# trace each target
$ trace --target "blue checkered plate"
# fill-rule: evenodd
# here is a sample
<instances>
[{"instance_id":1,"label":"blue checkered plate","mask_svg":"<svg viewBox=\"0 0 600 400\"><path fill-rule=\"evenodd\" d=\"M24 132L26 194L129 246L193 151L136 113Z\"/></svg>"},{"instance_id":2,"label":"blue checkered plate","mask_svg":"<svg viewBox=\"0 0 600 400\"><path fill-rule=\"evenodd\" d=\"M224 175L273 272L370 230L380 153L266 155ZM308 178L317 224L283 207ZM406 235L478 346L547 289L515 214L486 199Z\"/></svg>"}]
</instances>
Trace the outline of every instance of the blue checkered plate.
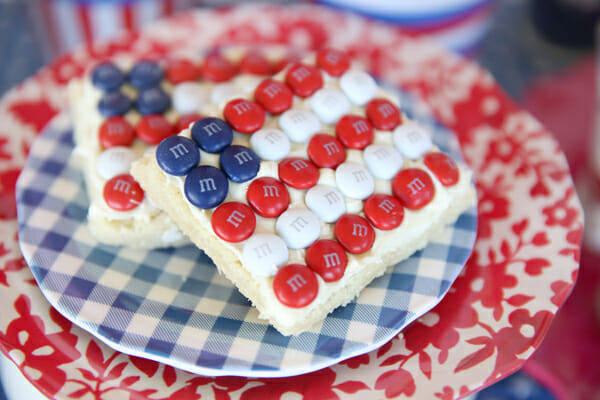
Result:
<instances>
[{"instance_id":1,"label":"blue checkered plate","mask_svg":"<svg viewBox=\"0 0 600 400\"><path fill-rule=\"evenodd\" d=\"M230 282L220 275L208 257L194 246L148 251L102 245L91 236L86 224L88 201L80 168L70 156L73 150L72 131L65 115L50 124L32 145L29 157L17 184L19 239L23 254L45 296L56 309L73 322L116 349L125 353L156 360L195 373L214 376L231 375L254 377L281 377L310 372L372 350L386 343L411 322L432 308L441 300L464 265L472 249L476 234L476 208L469 209L452 225L443 230L429 245L372 282L355 301L332 312L320 327L296 336L286 338L258 317L258 313ZM434 141L441 149L456 158L462 158L456 137L437 123L413 99L399 93L403 111L432 129Z\"/></svg>"}]
</instances>

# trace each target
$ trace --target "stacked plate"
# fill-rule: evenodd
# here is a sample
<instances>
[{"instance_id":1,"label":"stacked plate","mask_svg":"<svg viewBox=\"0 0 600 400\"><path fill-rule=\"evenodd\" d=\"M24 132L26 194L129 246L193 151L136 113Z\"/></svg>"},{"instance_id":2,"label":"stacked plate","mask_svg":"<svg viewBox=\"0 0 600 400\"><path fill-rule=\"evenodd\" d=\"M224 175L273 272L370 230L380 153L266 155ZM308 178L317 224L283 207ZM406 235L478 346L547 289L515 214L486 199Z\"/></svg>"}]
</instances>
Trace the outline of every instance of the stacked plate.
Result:
<instances>
[{"instance_id":1,"label":"stacked plate","mask_svg":"<svg viewBox=\"0 0 600 400\"><path fill-rule=\"evenodd\" d=\"M432 0L428 1L410 0L399 1L393 0L372 1L368 0L319 0L320 3L334 7L358 13L365 16L396 24L408 33L417 36L425 35L430 36L452 50L462 53L469 53L478 45L490 24L494 0Z\"/></svg>"}]
</instances>

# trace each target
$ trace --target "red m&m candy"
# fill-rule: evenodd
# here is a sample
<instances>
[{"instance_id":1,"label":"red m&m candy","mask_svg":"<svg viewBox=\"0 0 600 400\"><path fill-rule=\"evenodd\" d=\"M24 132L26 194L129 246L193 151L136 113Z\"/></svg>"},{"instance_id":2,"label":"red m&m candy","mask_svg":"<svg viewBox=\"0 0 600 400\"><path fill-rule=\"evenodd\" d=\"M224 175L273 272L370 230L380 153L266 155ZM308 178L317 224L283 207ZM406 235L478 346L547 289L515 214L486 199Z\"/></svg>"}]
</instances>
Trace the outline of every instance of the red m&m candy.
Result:
<instances>
[{"instance_id":1,"label":"red m&m candy","mask_svg":"<svg viewBox=\"0 0 600 400\"><path fill-rule=\"evenodd\" d=\"M330 48L320 50L317 54L316 60L318 66L326 71L330 75L334 77L340 77L348 69L350 65L350 61L348 56L344 53L338 50Z\"/></svg>"},{"instance_id":2,"label":"red m&m candy","mask_svg":"<svg viewBox=\"0 0 600 400\"><path fill-rule=\"evenodd\" d=\"M225 57L218 53L213 53L206 56L202 68L202 75L204 79L213 82L223 82L232 78L237 72L236 66Z\"/></svg>"},{"instance_id":3,"label":"red m&m candy","mask_svg":"<svg viewBox=\"0 0 600 400\"><path fill-rule=\"evenodd\" d=\"M265 112L259 105L251 101L240 98L229 101L226 105L223 111L224 117L232 128L241 133L249 134L254 132L261 128L265 121Z\"/></svg>"},{"instance_id":4,"label":"red m&m candy","mask_svg":"<svg viewBox=\"0 0 600 400\"><path fill-rule=\"evenodd\" d=\"M157 114L151 114L143 117L137 124L136 129L137 137L146 143L152 145L160 143L164 139L174 134L174 127L164 116Z\"/></svg>"},{"instance_id":5,"label":"red m&m candy","mask_svg":"<svg viewBox=\"0 0 600 400\"><path fill-rule=\"evenodd\" d=\"M299 52L290 52L281 58L275 61L274 62L273 70L273 74L280 72L289 65L291 64L300 62L304 55Z\"/></svg>"},{"instance_id":6,"label":"red m&m candy","mask_svg":"<svg viewBox=\"0 0 600 400\"><path fill-rule=\"evenodd\" d=\"M374 136L373 129L369 121L362 117L357 115L346 115L339 120L335 127L336 134L341 143L348 148L357 149L362 149L372 143Z\"/></svg>"},{"instance_id":7,"label":"red m&m candy","mask_svg":"<svg viewBox=\"0 0 600 400\"><path fill-rule=\"evenodd\" d=\"M307 306L317 297L319 289L319 284L316 275L309 267L299 264L290 264L279 269L273 281L273 289L276 296L281 303L289 307L296 308L301 308Z\"/></svg>"},{"instance_id":8,"label":"red m&m candy","mask_svg":"<svg viewBox=\"0 0 600 400\"><path fill-rule=\"evenodd\" d=\"M129 211L135 209L144 200L144 192L140 186L130 174L121 174L112 178L105 183L103 190L103 196L106 203L109 207L117 211Z\"/></svg>"},{"instance_id":9,"label":"red m&m candy","mask_svg":"<svg viewBox=\"0 0 600 400\"><path fill-rule=\"evenodd\" d=\"M335 241L327 239L321 239L312 244L308 249L306 253L306 262L310 268L316 272L327 282L333 282L342 278L344 274L347 265L348 259L347 255L342 246Z\"/></svg>"},{"instance_id":10,"label":"red m&m candy","mask_svg":"<svg viewBox=\"0 0 600 400\"><path fill-rule=\"evenodd\" d=\"M272 73L273 67L270 62L260 51L256 50L249 50L240 61L240 71L244 73L252 74L257 75L271 75Z\"/></svg>"},{"instance_id":11,"label":"red m&m candy","mask_svg":"<svg viewBox=\"0 0 600 400\"><path fill-rule=\"evenodd\" d=\"M435 189L434 184L430 176L423 170L415 168L409 168L400 171L394 178L392 182L392 189L393 193L405 207L413 210L421 208L425 206L432 200L435 193Z\"/></svg>"},{"instance_id":12,"label":"red m&m candy","mask_svg":"<svg viewBox=\"0 0 600 400\"><path fill-rule=\"evenodd\" d=\"M318 169L311 161L298 157L290 157L292 158L287 158L280 162L278 168L279 179L291 187L298 189L307 189L317 184L320 175Z\"/></svg>"},{"instance_id":13,"label":"red m&m candy","mask_svg":"<svg viewBox=\"0 0 600 400\"><path fill-rule=\"evenodd\" d=\"M201 115L197 113L191 113L189 114L188 114L181 115L176 124L176 131L179 132L189 127L191 123L195 122L203 117Z\"/></svg>"},{"instance_id":14,"label":"red m&m candy","mask_svg":"<svg viewBox=\"0 0 600 400\"><path fill-rule=\"evenodd\" d=\"M398 227L402 222L404 215L404 209L399 200L392 196L384 194L375 194L366 199L364 206L364 211L367 218L376 228L383 230L389 230Z\"/></svg>"},{"instance_id":15,"label":"red m&m candy","mask_svg":"<svg viewBox=\"0 0 600 400\"><path fill-rule=\"evenodd\" d=\"M451 186L456 184L459 179L459 170L455 161L446 154L439 152L433 152L425 155L424 162L427 167L444 186Z\"/></svg>"},{"instance_id":16,"label":"red m&m candy","mask_svg":"<svg viewBox=\"0 0 600 400\"><path fill-rule=\"evenodd\" d=\"M247 201L251 206L260 216L268 218L273 218L277 217L287 209L290 203L290 199L289 194L286 188L282 183L275 179L270 177L263 177L253 180L247 190Z\"/></svg>"},{"instance_id":17,"label":"red m&m candy","mask_svg":"<svg viewBox=\"0 0 600 400\"><path fill-rule=\"evenodd\" d=\"M335 168L346 160L346 155L344 147L340 141L336 137L326 134L316 134L310 139L307 150L309 158L320 168Z\"/></svg>"},{"instance_id":18,"label":"red m&m candy","mask_svg":"<svg viewBox=\"0 0 600 400\"><path fill-rule=\"evenodd\" d=\"M321 73L318 68L300 63L296 63L288 68L285 79L287 84L291 87L294 93L300 97L306 98L310 96L323 86L323 81Z\"/></svg>"},{"instance_id":19,"label":"red m&m candy","mask_svg":"<svg viewBox=\"0 0 600 400\"><path fill-rule=\"evenodd\" d=\"M253 234L256 226L256 218L249 206L239 202L229 202L220 205L213 213L211 219L211 223L213 230L217 236L226 241L235 243L245 240Z\"/></svg>"},{"instance_id":20,"label":"red m&m candy","mask_svg":"<svg viewBox=\"0 0 600 400\"><path fill-rule=\"evenodd\" d=\"M289 87L283 83L272 79L266 79L260 83L255 90L254 95L254 100L267 111L273 114L279 114L287 110L292 106L293 100L293 94Z\"/></svg>"},{"instance_id":21,"label":"red m&m candy","mask_svg":"<svg viewBox=\"0 0 600 400\"><path fill-rule=\"evenodd\" d=\"M171 83L176 84L183 82L196 80L199 76L199 69L190 60L182 59L174 59L168 61L165 69L165 73L166 77Z\"/></svg>"},{"instance_id":22,"label":"red m&m candy","mask_svg":"<svg viewBox=\"0 0 600 400\"><path fill-rule=\"evenodd\" d=\"M370 101L366 107L366 113L369 120L376 129L383 130L392 130L401 123L401 116L397 107L387 99L378 98Z\"/></svg>"},{"instance_id":23,"label":"red m&m candy","mask_svg":"<svg viewBox=\"0 0 600 400\"><path fill-rule=\"evenodd\" d=\"M102 147L106 149L117 146L130 146L135 139L136 134L132 125L122 116L114 116L105 120L100 127L98 139Z\"/></svg>"},{"instance_id":24,"label":"red m&m candy","mask_svg":"<svg viewBox=\"0 0 600 400\"><path fill-rule=\"evenodd\" d=\"M361 254L369 250L373 245L375 238L375 232L374 230L366 219L358 215L352 214L346 214L339 218L334 227L334 233L337 240L345 249L347 251L353 254Z\"/></svg>"}]
</instances>

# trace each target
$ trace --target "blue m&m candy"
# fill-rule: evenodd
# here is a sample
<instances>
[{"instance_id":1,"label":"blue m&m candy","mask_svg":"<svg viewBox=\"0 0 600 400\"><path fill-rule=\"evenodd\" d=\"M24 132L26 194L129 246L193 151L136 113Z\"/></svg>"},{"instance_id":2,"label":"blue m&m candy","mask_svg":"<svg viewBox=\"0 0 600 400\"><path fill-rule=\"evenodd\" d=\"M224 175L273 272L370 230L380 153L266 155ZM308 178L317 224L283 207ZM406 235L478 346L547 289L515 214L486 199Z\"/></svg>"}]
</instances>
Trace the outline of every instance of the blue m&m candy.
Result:
<instances>
[{"instance_id":1,"label":"blue m&m candy","mask_svg":"<svg viewBox=\"0 0 600 400\"><path fill-rule=\"evenodd\" d=\"M118 92L109 92L104 94L100 100L98 104L98 109L101 115L105 117L110 117L114 116L123 115L128 112L131 108L133 104L129 97L122 93L117 91Z\"/></svg>"},{"instance_id":2,"label":"blue m&m candy","mask_svg":"<svg viewBox=\"0 0 600 400\"><path fill-rule=\"evenodd\" d=\"M160 87L153 87L139 92L137 103L137 108L141 115L157 114L161 114L168 110L171 104L170 96Z\"/></svg>"},{"instance_id":3,"label":"blue m&m candy","mask_svg":"<svg viewBox=\"0 0 600 400\"><path fill-rule=\"evenodd\" d=\"M92 84L103 91L112 91L118 89L125 82L125 75L116 65L110 62L103 62L94 68L92 72Z\"/></svg>"},{"instance_id":4,"label":"blue m&m candy","mask_svg":"<svg viewBox=\"0 0 600 400\"><path fill-rule=\"evenodd\" d=\"M140 61L134 65L129 74L129 81L131 85L138 89L145 89L153 87L159 84L163 78L163 72L161 67L157 63L150 61Z\"/></svg>"},{"instance_id":5,"label":"blue m&m candy","mask_svg":"<svg viewBox=\"0 0 600 400\"><path fill-rule=\"evenodd\" d=\"M171 136L161 141L156 151L156 158L159 165L165 172L172 175L181 176L186 174L200 162L200 153L197 146L193 140L180 136Z\"/></svg>"},{"instance_id":6,"label":"blue m&m candy","mask_svg":"<svg viewBox=\"0 0 600 400\"><path fill-rule=\"evenodd\" d=\"M244 146L238 145L232 145L228 147L221 153L219 162L222 169L232 181L240 183L248 181L256 176L260 167L260 159L254 151Z\"/></svg>"},{"instance_id":7,"label":"blue m&m candy","mask_svg":"<svg viewBox=\"0 0 600 400\"><path fill-rule=\"evenodd\" d=\"M208 117L207 118L203 118L195 122L191 129L192 138L203 150L209 153L218 153L231 144L233 139L233 130L226 122L218 118Z\"/></svg>"},{"instance_id":8,"label":"blue m&m candy","mask_svg":"<svg viewBox=\"0 0 600 400\"><path fill-rule=\"evenodd\" d=\"M215 167L207 165L202 165L196 167L191 170L185 179L184 186L184 192L188 200L194 205L203 209L209 209L217 206L223 202L228 193L228 180L224 173L219 169Z\"/></svg>"}]
</instances>

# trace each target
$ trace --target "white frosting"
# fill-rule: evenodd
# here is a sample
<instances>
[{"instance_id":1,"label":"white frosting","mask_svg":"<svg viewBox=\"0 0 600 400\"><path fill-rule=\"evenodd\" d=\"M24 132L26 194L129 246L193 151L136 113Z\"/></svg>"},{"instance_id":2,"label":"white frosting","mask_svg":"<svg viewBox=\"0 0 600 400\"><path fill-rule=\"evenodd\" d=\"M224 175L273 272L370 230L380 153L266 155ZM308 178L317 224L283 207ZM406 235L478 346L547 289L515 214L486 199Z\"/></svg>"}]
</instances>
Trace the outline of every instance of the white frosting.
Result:
<instances>
[{"instance_id":1,"label":"white frosting","mask_svg":"<svg viewBox=\"0 0 600 400\"><path fill-rule=\"evenodd\" d=\"M348 263L343 278L336 282L325 283L318 275L319 291L316 299L307 307L300 309L292 309L280 303L275 297L272 287L272 276L266 274L260 275L249 269L254 274L255 282L264 297L264 304L268 304L268 314L272 316L276 315L280 325L290 326L312 310L320 306L331 294L344 289L345 285L364 272L364 266L378 261L382 254L396 248L403 238L420 236L430 225L433 220L443 217L440 212L447 208L451 199L470 185L471 173L467 170L461 170L459 182L454 187L444 187L434 178L434 182L436 195L429 204L417 212L406 209L404 219L400 227L390 231L381 231L377 229L375 241L370 251L361 255L348 254ZM257 216L255 234L271 234L283 241L276 233L275 219ZM210 228L211 210L202 210L186 202L197 223ZM230 185L230 190L226 201L239 201L245 203L246 186L242 184ZM238 243L220 242L231 251L245 264L243 250L250 238ZM290 208L304 207L304 191L288 187L291 201ZM263 160L257 177L266 176L277 177L277 163ZM305 263L305 249L288 250L287 261L283 261L280 265L292 263ZM335 172L331 169L325 168L320 170L319 185L335 186ZM346 212L362 215L363 201L357 199L345 198ZM165 174L169 190L178 190L183 197L183 178ZM320 239L333 239L334 224L320 221ZM376 179L377 193L391 194L391 181ZM422 162L406 160L405 167L413 167L428 170ZM270 267L270 273L274 274L278 268ZM365 163L359 157L357 163Z\"/></svg>"},{"instance_id":2,"label":"white frosting","mask_svg":"<svg viewBox=\"0 0 600 400\"><path fill-rule=\"evenodd\" d=\"M328 168L321 169L318 185L309 190L299 190L288 187L291 202L288 211L299 210L312 214L318 222L319 230L317 236L287 232L281 229L280 219L257 217L255 234L247 240L237 243L231 243L220 240L221 244L234 254L253 275L254 281L248 283L256 286L261 296L262 310L267 317L276 318L280 326L292 326L323 305L330 296L345 289L349 283L366 273L365 266L380 262L382 254L398 251L398 244L407 238L419 237L430 228L432 222L445 217L442 213L458 195L462 195L471 185L471 172L462 168L459 181L454 187L444 187L434 177L435 195L429 204L417 211L405 210L404 222L396 229L387 232L376 229L376 237L372 249L361 255L348 254L348 263L344 276L337 282L325 283L318 275L319 291L316 299L306 307L298 309L287 307L277 300L272 288L273 276L281 265L288 263L305 263L305 248L300 248L296 236L300 236L307 245L318 239L334 238L334 223L326 221L331 214L310 198L319 196L320 187L338 188L341 193L344 186L347 192L354 193L355 199L345 193L344 204L345 212L363 215L363 199L373 192L391 194L391 181L378 174L373 177L368 169L369 162L363 158L363 151L348 150L346 163L349 167L342 167L342 174ZM294 114L288 111L279 118L268 116L265 126L271 128L279 125L292 141L289 156L306 157L306 140L319 130L333 135L333 127L326 125L312 129L310 133L294 131L296 123L287 129L281 121L286 114ZM264 239L263 233L271 235L267 243L287 243L285 261L282 255L277 262L266 263L252 261L249 255L254 236ZM345 93L354 104L363 104L376 95L383 97L388 95L370 89L371 83L354 70L347 78ZM246 203L247 184L231 184L226 201L238 201ZM211 210L202 210L186 202L197 223L210 229ZM268 176L277 178L277 162L263 160L257 177ZM183 178L166 175L168 190L177 190L183 195ZM375 130L374 144L392 145L392 133ZM295 98L293 113L309 112L320 126L318 118L307 110L309 100ZM344 168L352 175L352 171L361 171L358 175L366 174L370 183L364 186L344 175ZM421 161L404 160L400 157L401 166L427 169ZM247 135L236 134L233 143L247 145L250 140ZM362 84L367 92L351 95L354 88ZM335 87L340 80L329 79L325 85ZM359 114L364 111L353 108L350 112ZM284 72L274 78L282 81ZM395 153L391 160L398 160ZM213 162L203 159L202 163ZM351 183L346 187L346 180Z\"/></svg>"}]
</instances>

